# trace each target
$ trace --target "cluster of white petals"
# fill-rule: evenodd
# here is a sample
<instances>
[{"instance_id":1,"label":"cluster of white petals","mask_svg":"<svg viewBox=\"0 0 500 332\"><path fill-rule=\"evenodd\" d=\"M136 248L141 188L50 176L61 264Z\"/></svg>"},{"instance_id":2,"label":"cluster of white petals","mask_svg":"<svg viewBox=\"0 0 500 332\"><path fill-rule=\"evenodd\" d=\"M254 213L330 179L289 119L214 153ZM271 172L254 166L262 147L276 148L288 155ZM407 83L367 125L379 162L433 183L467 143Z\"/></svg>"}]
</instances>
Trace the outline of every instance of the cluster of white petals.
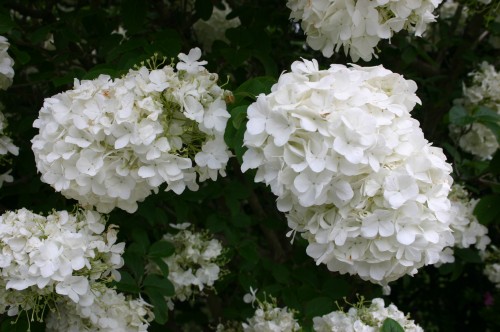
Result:
<instances>
[{"instance_id":1,"label":"cluster of white petals","mask_svg":"<svg viewBox=\"0 0 500 332\"><path fill-rule=\"evenodd\" d=\"M16 156L19 154L19 148L13 143L12 139L8 136L6 131L7 125L7 121L3 113L4 106L0 102L0 165L9 164L7 157L9 153ZM1 188L4 182L12 182L13 178L10 174L11 170L10 170L0 175L0 186Z\"/></svg>"},{"instance_id":2,"label":"cluster of white petals","mask_svg":"<svg viewBox=\"0 0 500 332\"><path fill-rule=\"evenodd\" d=\"M258 307L252 317L248 318L246 323L242 323L243 331L246 332L289 332L300 331L301 327L294 318L294 314L286 307L283 308L277 307L275 301L270 302L262 302L258 301Z\"/></svg>"},{"instance_id":3,"label":"cluster of white petals","mask_svg":"<svg viewBox=\"0 0 500 332\"><path fill-rule=\"evenodd\" d=\"M0 312L13 316L24 310L36 309L46 299L58 296L67 297L71 302L84 306L92 305L95 296L91 286L94 282L121 279L117 269L123 266L122 254L124 250L125 243L116 243L118 230L112 225L106 230L104 218L98 212L81 210L72 215L66 211L55 211L46 217L34 213L24 208L13 212L9 211L0 216Z\"/></svg>"},{"instance_id":4,"label":"cluster of white petals","mask_svg":"<svg viewBox=\"0 0 500 332\"><path fill-rule=\"evenodd\" d=\"M240 19L237 17L230 19L225 18L232 12L231 7L224 1L221 2L225 9L220 9L214 5L212 14L207 21L200 19L193 24L193 29L197 38L201 43L205 51L210 51L213 43L216 40L220 40L225 42L229 42L225 35L225 34L228 29L237 27L241 25Z\"/></svg>"},{"instance_id":5,"label":"cluster of white petals","mask_svg":"<svg viewBox=\"0 0 500 332\"><path fill-rule=\"evenodd\" d=\"M83 331L102 332L146 332L149 326L149 322L153 317L151 310L150 305L140 298L134 299L127 297L113 289L102 287L102 289L94 289L95 299L91 306L81 306L67 300L57 303L56 310L50 312L46 320L46 331L57 332L79 332Z\"/></svg>"},{"instance_id":6,"label":"cluster of white petals","mask_svg":"<svg viewBox=\"0 0 500 332\"><path fill-rule=\"evenodd\" d=\"M367 0L288 0L287 6L291 11L290 18L296 21L302 20L301 26L307 37L307 43L313 50L321 50L325 57L330 57L342 47L347 55L348 53L354 62L361 58L368 62L375 53L375 49L380 39L389 39L396 33L402 30L407 30L417 36L421 36L426 29L428 23L435 21L435 16L431 13L443 0L377 0L373 1Z\"/></svg>"},{"instance_id":7,"label":"cluster of white petals","mask_svg":"<svg viewBox=\"0 0 500 332\"><path fill-rule=\"evenodd\" d=\"M456 100L455 103L463 105L471 113L476 106L485 106L500 114L500 72L496 71L494 66L486 62L482 62L478 70L471 73L472 81L470 86L463 85L463 99ZM475 122L463 134L460 128L450 127L452 136L462 135L458 139L459 146L465 151L482 159L490 159L500 146L494 133L488 127L483 124Z\"/></svg>"},{"instance_id":8,"label":"cluster of white petals","mask_svg":"<svg viewBox=\"0 0 500 332\"><path fill-rule=\"evenodd\" d=\"M481 257L485 264L484 273L491 282L498 288L500 288L500 249L494 245L490 245L486 251L480 252Z\"/></svg>"},{"instance_id":9,"label":"cluster of white petals","mask_svg":"<svg viewBox=\"0 0 500 332\"><path fill-rule=\"evenodd\" d=\"M7 51L10 45L5 37L0 36L0 90L5 90L10 87L13 81L14 73L13 64L14 66L14 60L8 55Z\"/></svg>"},{"instance_id":10,"label":"cluster of white petals","mask_svg":"<svg viewBox=\"0 0 500 332\"><path fill-rule=\"evenodd\" d=\"M230 93L217 86L218 75L208 72L203 66L207 61L199 61L201 50L195 47L188 55L181 53L176 68L168 65L160 69L149 70L145 67L131 71L123 77L115 80L104 74L93 80L76 81L73 89L46 99L34 126L40 131L32 140L32 146L38 170L42 175L42 179L68 198L77 199L83 206L95 206L98 211L106 213L117 207L132 213L137 209L137 204L166 182L167 189L179 194L187 187L192 190L198 190L197 176L199 181L225 176L225 170L230 154L223 137L229 114L226 109L225 97Z\"/></svg>"},{"instance_id":11,"label":"cluster of white petals","mask_svg":"<svg viewBox=\"0 0 500 332\"><path fill-rule=\"evenodd\" d=\"M175 291L175 295L167 300L170 308L174 306L173 301L187 301L195 295L203 293L204 288L213 286L215 281L219 279L221 270L221 255L223 252L223 248L220 242L212 237L207 231L201 232L195 232L185 228L191 226L187 223L181 225L178 233L174 234L167 233L163 236L163 240L172 243L175 248L175 253L172 255L163 259L169 268L169 273L168 278L174 286Z\"/></svg>"},{"instance_id":12,"label":"cluster of white petals","mask_svg":"<svg viewBox=\"0 0 500 332\"><path fill-rule=\"evenodd\" d=\"M267 184L278 198L278 209L287 213L288 223L293 233L298 230L309 242L307 253L319 264L324 262L330 270L359 275L363 279L382 284L395 280L406 274L413 274L424 265L437 263L442 249L454 243L449 226L450 202L447 197L453 180L450 176L451 168L440 148L433 147L424 137L418 123L409 113L419 100L415 94L416 84L380 66L363 68L358 66L331 65L328 70L319 70L317 62L305 60L293 63L291 72L282 74L269 95L260 94L256 102L248 107L248 121L243 143L248 149L243 156L242 170L257 168L255 181Z\"/></svg>"},{"instance_id":13,"label":"cluster of white petals","mask_svg":"<svg viewBox=\"0 0 500 332\"><path fill-rule=\"evenodd\" d=\"M405 332L423 332L423 329L402 312L393 304L386 307L383 299L379 298L375 298L371 302L370 306L365 306L361 303L349 309L347 313L340 311L335 311L321 317L317 317L313 318L313 329L317 332L346 331L352 331L375 332L379 332L386 318L390 318L398 322Z\"/></svg>"},{"instance_id":14,"label":"cluster of white petals","mask_svg":"<svg viewBox=\"0 0 500 332\"><path fill-rule=\"evenodd\" d=\"M464 187L457 184L453 184L449 197L451 204L451 221L450 228L452 229L455 240L455 246L459 248L467 248L473 245L480 251L484 251L486 247L491 241L487 235L489 230L483 225L479 223L473 212L479 200L477 199L471 199L468 192Z\"/></svg>"}]
</instances>

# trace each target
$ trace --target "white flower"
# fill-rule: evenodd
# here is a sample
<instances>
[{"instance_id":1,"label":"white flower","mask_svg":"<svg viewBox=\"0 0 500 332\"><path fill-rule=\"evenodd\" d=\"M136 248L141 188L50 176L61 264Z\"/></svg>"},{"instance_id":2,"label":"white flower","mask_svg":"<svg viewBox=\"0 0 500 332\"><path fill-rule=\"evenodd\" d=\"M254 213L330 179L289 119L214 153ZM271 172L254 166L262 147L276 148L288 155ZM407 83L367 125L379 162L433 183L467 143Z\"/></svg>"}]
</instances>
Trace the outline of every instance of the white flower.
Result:
<instances>
[{"instance_id":1,"label":"white flower","mask_svg":"<svg viewBox=\"0 0 500 332\"><path fill-rule=\"evenodd\" d=\"M6 130L7 126L7 122L6 118L3 113L4 107L2 103L0 103L0 164L5 164L9 165L11 163L7 157L9 153L16 156L19 154L19 148L14 144L12 140L7 134ZM13 178L10 174L11 170L7 170L6 172L0 175L0 188L4 182L12 182Z\"/></svg>"},{"instance_id":2,"label":"white flower","mask_svg":"<svg viewBox=\"0 0 500 332\"><path fill-rule=\"evenodd\" d=\"M220 9L214 5L212 14L207 21L200 19L193 24L193 29L197 38L202 44L205 51L210 51L213 43L216 40L220 40L225 42L229 42L225 35L225 34L228 29L238 27L241 23L238 17L233 18L228 20L226 17L231 13L232 9L225 1L221 2L225 9Z\"/></svg>"},{"instance_id":3,"label":"white flower","mask_svg":"<svg viewBox=\"0 0 500 332\"><path fill-rule=\"evenodd\" d=\"M441 149L431 146L425 139L417 121L409 113L419 100L415 94L416 84L380 66L364 68L355 66L332 65L328 70L319 70L316 61L303 60L293 63L291 72L282 74L269 95L259 95L257 101L248 107L248 123L243 142L248 149L243 156L242 170L257 168L255 182L265 182L278 197L278 208L287 214L288 223L292 231L289 235L299 232L310 242L306 252L319 263L325 263L330 270L359 275L363 279L384 285L406 274L413 274L424 265L438 263L441 250L454 243L450 228L450 202L447 197L452 183L451 166L447 163Z\"/></svg>"},{"instance_id":4,"label":"white flower","mask_svg":"<svg viewBox=\"0 0 500 332\"><path fill-rule=\"evenodd\" d=\"M32 140L32 147L38 168L43 180L67 197L75 199L85 206L95 206L99 212L108 212L117 207L132 213L137 209L137 203L142 201L153 192L157 192L159 186L166 182L168 189L180 195L187 187L191 190L197 190L199 181L210 179L216 180L218 175L225 176L225 167L231 155L223 139L226 124L229 117L224 100L225 91L217 85L217 75L209 73L203 66L207 61L198 61L201 54L200 49L192 49L187 55L180 53L176 72L172 66L152 70L142 67L137 70L131 70L122 78L113 80L104 74L91 81L76 81L73 89L46 99L34 126L40 131Z\"/></svg>"},{"instance_id":5,"label":"white flower","mask_svg":"<svg viewBox=\"0 0 500 332\"><path fill-rule=\"evenodd\" d=\"M398 322L405 332L423 332L422 328L414 323L414 321L409 319L409 316L398 310L396 306L392 304L385 308L384 300L380 298L376 298L371 301L370 306L366 306L362 299L359 304L349 309L347 313L342 311L335 311L323 316L313 318L313 328L315 332L346 331L359 331L374 332L379 331L383 324L386 318L390 318Z\"/></svg>"},{"instance_id":6,"label":"white flower","mask_svg":"<svg viewBox=\"0 0 500 332\"><path fill-rule=\"evenodd\" d=\"M66 298L70 301L85 306L91 305L94 297L89 284L102 280L107 280L110 275L118 281L120 276L117 270L125 264L121 256L124 251L124 243L116 244L116 230L112 224L105 232L105 219L95 211L82 210L73 215L65 211L55 211L46 217L33 213L25 208L14 212L9 211L0 216L0 273L2 281L3 296L0 296L1 313L10 312L14 309L44 311L41 299L46 297L46 301L52 301L56 298ZM31 303L39 297L39 302ZM59 297L50 296L53 292ZM9 294L18 293L17 297Z\"/></svg>"},{"instance_id":7,"label":"white flower","mask_svg":"<svg viewBox=\"0 0 500 332\"><path fill-rule=\"evenodd\" d=\"M255 312L253 317L249 318L246 323L242 323L243 331L248 332L290 332L299 331L301 328L293 316L293 312L289 311L287 307L281 308L277 307L276 302L272 297L270 303L266 301L262 302L258 301L258 307Z\"/></svg>"},{"instance_id":8,"label":"white flower","mask_svg":"<svg viewBox=\"0 0 500 332\"><path fill-rule=\"evenodd\" d=\"M14 70L13 68L14 62L7 52L10 45L5 37L0 36L0 90L5 90L10 87L13 81L14 74Z\"/></svg>"},{"instance_id":9,"label":"white flower","mask_svg":"<svg viewBox=\"0 0 500 332\"><path fill-rule=\"evenodd\" d=\"M112 289L96 284L93 290L95 298L91 306L81 306L65 299L57 303L55 310L50 312L46 320L46 324L47 331L57 332L76 331L89 331L112 332L116 331L131 332L146 332L149 324L153 317L150 306L143 299L132 299L121 294Z\"/></svg>"},{"instance_id":10,"label":"white flower","mask_svg":"<svg viewBox=\"0 0 500 332\"><path fill-rule=\"evenodd\" d=\"M171 225L180 231L176 234L165 234L162 239L171 243L175 246L175 253L168 257L163 258L164 262L168 265L169 269L168 279L172 282L175 290L175 295L167 300L170 307L173 308L173 301L185 301L197 294L203 294L203 289L212 287L215 281L219 279L221 270L221 255L223 250L221 243L217 240L212 238L208 232L194 232L188 228L189 224L184 223L179 225ZM148 269L152 272L156 271L152 264Z\"/></svg>"},{"instance_id":11,"label":"white flower","mask_svg":"<svg viewBox=\"0 0 500 332\"><path fill-rule=\"evenodd\" d=\"M471 113L476 106L485 106L500 114L500 73L496 71L494 66L486 62L482 62L478 70L469 74L472 78L472 84L469 86L463 85L463 94L464 98L455 100L454 103L464 107ZM485 125L476 122L465 128L450 126L450 133L452 137L457 139L459 145L463 150L472 154L483 160L491 159L500 146L494 133Z\"/></svg>"},{"instance_id":12,"label":"white flower","mask_svg":"<svg viewBox=\"0 0 500 332\"><path fill-rule=\"evenodd\" d=\"M498 288L500 288L500 251L495 245L491 245L484 251L480 251L481 257L485 264L484 273L493 284Z\"/></svg>"},{"instance_id":13,"label":"white flower","mask_svg":"<svg viewBox=\"0 0 500 332\"><path fill-rule=\"evenodd\" d=\"M301 21L302 28L307 36L307 44L315 50L321 50L325 57L329 57L343 48L346 54L350 55L353 61L358 61L359 57L368 62L375 53L375 48L380 39L390 39L393 34L405 29L417 36L421 36L425 31L427 24L434 21L436 17L431 13L443 0L423 0L419 1L405 0L381 0L377 1L361 0L356 1L352 0L287 0L287 6L291 11L290 18L296 21Z\"/></svg>"}]
</instances>

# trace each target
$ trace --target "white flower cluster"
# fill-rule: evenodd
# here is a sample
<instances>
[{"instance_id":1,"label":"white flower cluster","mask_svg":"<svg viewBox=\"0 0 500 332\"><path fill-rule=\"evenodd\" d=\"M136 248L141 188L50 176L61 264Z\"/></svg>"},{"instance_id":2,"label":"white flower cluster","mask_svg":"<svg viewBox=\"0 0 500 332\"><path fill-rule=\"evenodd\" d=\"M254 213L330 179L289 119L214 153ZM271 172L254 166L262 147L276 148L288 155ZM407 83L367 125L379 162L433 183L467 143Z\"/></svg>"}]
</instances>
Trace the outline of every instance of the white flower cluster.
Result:
<instances>
[{"instance_id":1,"label":"white flower cluster","mask_svg":"<svg viewBox=\"0 0 500 332\"><path fill-rule=\"evenodd\" d=\"M7 52L10 45L5 37L0 36L0 90L5 90L10 87L13 81L14 74L14 70L13 68L14 62Z\"/></svg>"},{"instance_id":2,"label":"white flower cluster","mask_svg":"<svg viewBox=\"0 0 500 332\"><path fill-rule=\"evenodd\" d=\"M482 259L485 263L484 273L492 283L496 285L497 288L500 288L500 249L494 245L490 245L486 251L480 253Z\"/></svg>"},{"instance_id":3,"label":"white flower cluster","mask_svg":"<svg viewBox=\"0 0 500 332\"><path fill-rule=\"evenodd\" d=\"M123 78L112 80L108 75L102 75L94 80L76 81L73 89L46 99L34 126L39 129L39 133L31 140L38 170L42 175L42 180L67 197L76 199L85 206L95 206L98 211L106 213L117 207L132 213L137 209L137 204L163 184L167 184L167 189L179 194L187 187L192 190L198 190L197 175L201 182L209 178L215 180L219 174L225 176L225 170L230 154L223 138L227 120L230 116L226 109L225 98L230 93L217 86L217 75L210 73L203 67L207 61L199 61L201 50L195 47L188 55L181 53L175 70L170 64L160 69L149 70L145 67L131 71Z\"/></svg>"},{"instance_id":4,"label":"white flower cluster","mask_svg":"<svg viewBox=\"0 0 500 332\"><path fill-rule=\"evenodd\" d=\"M470 199L468 191L462 186L454 184L450 193L449 197L451 204L451 221L450 228L452 229L455 240L455 246L462 248L467 248L474 244L479 251L484 251L486 247L491 241L487 235L489 230L483 225L479 223L473 212L479 200L475 199Z\"/></svg>"},{"instance_id":5,"label":"white flower cluster","mask_svg":"<svg viewBox=\"0 0 500 332\"><path fill-rule=\"evenodd\" d=\"M405 332L423 332L423 329L402 312L393 304L386 307L383 299L379 298L374 298L369 307L364 306L362 302L354 307L350 308L347 313L340 311L335 311L321 317L317 317L313 318L313 329L317 332L347 331L379 332L386 318L390 318L398 322Z\"/></svg>"},{"instance_id":6,"label":"white flower cluster","mask_svg":"<svg viewBox=\"0 0 500 332\"><path fill-rule=\"evenodd\" d=\"M11 138L7 135L5 131L7 126L7 122L3 112L4 107L2 103L0 103L0 165L8 164L10 162L5 158L9 153L16 156L19 154L19 147L15 146ZM0 186L1 188L4 182L12 182L13 178L10 174L11 170L10 170L0 175Z\"/></svg>"},{"instance_id":7,"label":"white flower cluster","mask_svg":"<svg viewBox=\"0 0 500 332\"><path fill-rule=\"evenodd\" d=\"M257 167L255 182L265 182L278 197L278 209L288 213L288 223L292 230L300 232L310 242L306 252L319 263L325 263L330 270L359 275L363 279L382 284L395 280L406 274L414 274L423 265L436 263L443 248L454 243L449 226L450 203L447 197L452 183L451 166L447 163L441 149L432 146L424 138L418 122L411 117L410 111L420 99L415 95L416 84L380 66L364 68L356 66L333 65L327 70L319 70L317 62L305 60L293 63L291 72L282 74L269 95L259 94L257 101L248 107L248 121L243 143L248 149L243 156L242 171Z\"/></svg>"},{"instance_id":8,"label":"white flower cluster","mask_svg":"<svg viewBox=\"0 0 500 332\"><path fill-rule=\"evenodd\" d=\"M217 239L213 239L208 232L195 232L185 228L191 225L187 223L181 225L180 230L177 234L165 234L163 240L172 243L175 248L175 253L172 255L163 259L169 268L169 273L168 278L174 286L175 291L175 295L168 299L168 305L172 309L174 305L173 301L186 301L196 294L202 293L205 287L211 287L220 275L220 257L223 251L222 245Z\"/></svg>"},{"instance_id":9,"label":"white flower cluster","mask_svg":"<svg viewBox=\"0 0 500 332\"><path fill-rule=\"evenodd\" d=\"M153 317L150 307L145 301L139 298L135 299L128 298L112 289L104 287L101 289L94 290L96 298L92 305L84 307L78 305L68 300L57 303L56 310L50 312L46 320L46 330L53 332L79 332L83 331L108 332L113 332L117 331L124 332L146 332L150 321Z\"/></svg>"},{"instance_id":10,"label":"white flower cluster","mask_svg":"<svg viewBox=\"0 0 500 332\"><path fill-rule=\"evenodd\" d=\"M17 315L20 311L33 309L42 311L46 304L51 305L50 299L55 296L66 297L74 303L84 307L92 305L96 295L91 288L94 283L111 279L119 280L120 274L116 270L124 264L121 256L124 250L124 243L117 243L117 229L111 225L105 232L105 221L101 215L94 211L79 211L75 214L71 214L66 211L56 211L45 217L23 208L15 212L7 212L0 216L0 287L0 313L6 312L10 315Z\"/></svg>"},{"instance_id":11,"label":"white flower cluster","mask_svg":"<svg viewBox=\"0 0 500 332\"><path fill-rule=\"evenodd\" d=\"M466 109L470 111L477 106L485 106L495 111L500 115L500 73L496 71L494 66L484 61L480 66L479 70L471 73L472 78L472 82L471 86L463 86L463 93L464 99L454 101L463 105ZM458 142L462 149L482 159L491 159L492 155L498 150L499 144L495 135L487 126L476 122L471 125L466 132L459 137ZM451 132L455 137L461 133L460 128L451 127Z\"/></svg>"},{"instance_id":12,"label":"white flower cluster","mask_svg":"<svg viewBox=\"0 0 500 332\"><path fill-rule=\"evenodd\" d=\"M396 33L402 30L406 30L420 37L424 32L428 23L435 21L435 16L431 13L443 0L377 0L373 1L367 0L288 0L287 7L292 10L290 17L296 21L302 20L301 25L307 37L307 43L313 50L321 50L324 56L329 57L343 47L346 54L350 54L352 60L356 61L360 58L368 62L375 53L375 49L380 39L389 39Z\"/></svg>"},{"instance_id":13,"label":"white flower cluster","mask_svg":"<svg viewBox=\"0 0 500 332\"><path fill-rule=\"evenodd\" d=\"M275 299L270 303L266 301L262 302L258 301L258 306L253 317L247 319L247 323L242 323L243 331L246 332L289 332L300 331L301 327L294 318L293 313L286 308L277 307Z\"/></svg>"},{"instance_id":14,"label":"white flower cluster","mask_svg":"<svg viewBox=\"0 0 500 332\"><path fill-rule=\"evenodd\" d=\"M237 17L227 20L227 15L231 13L232 9L225 1L221 1L225 9L220 9L214 6L211 17L207 21L200 19L193 24L193 29L197 38L202 44L204 51L210 51L213 43L216 40L220 40L225 42L229 42L225 35L225 34L228 29L237 27L241 25L240 19Z\"/></svg>"}]
</instances>

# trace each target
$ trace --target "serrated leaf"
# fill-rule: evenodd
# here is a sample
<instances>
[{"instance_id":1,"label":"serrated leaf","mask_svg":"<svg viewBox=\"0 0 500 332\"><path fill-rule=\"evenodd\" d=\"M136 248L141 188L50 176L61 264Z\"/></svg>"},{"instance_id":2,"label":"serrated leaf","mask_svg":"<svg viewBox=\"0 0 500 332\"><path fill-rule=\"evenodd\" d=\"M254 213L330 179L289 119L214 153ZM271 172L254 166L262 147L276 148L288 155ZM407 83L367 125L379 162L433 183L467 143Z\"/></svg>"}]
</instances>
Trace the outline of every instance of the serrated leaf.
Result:
<instances>
[{"instance_id":1,"label":"serrated leaf","mask_svg":"<svg viewBox=\"0 0 500 332\"><path fill-rule=\"evenodd\" d=\"M152 274L146 276L143 282L143 287L153 289L164 296L170 297L174 295L175 294L175 290L173 285L170 280L164 277L158 275Z\"/></svg>"},{"instance_id":2,"label":"serrated leaf","mask_svg":"<svg viewBox=\"0 0 500 332\"><path fill-rule=\"evenodd\" d=\"M168 321L168 308L167 303L163 295L158 293L155 288L145 288L144 293L149 297L149 301L152 306L153 304L153 311L155 318L155 322L162 325Z\"/></svg>"},{"instance_id":3,"label":"serrated leaf","mask_svg":"<svg viewBox=\"0 0 500 332\"><path fill-rule=\"evenodd\" d=\"M385 319L380 331L383 332L404 332L404 330L398 322L388 317Z\"/></svg>"},{"instance_id":4,"label":"serrated leaf","mask_svg":"<svg viewBox=\"0 0 500 332\"><path fill-rule=\"evenodd\" d=\"M148 252L148 256L151 258L165 258L170 256L175 252L175 248L172 244L172 243L162 240L156 242L151 245Z\"/></svg>"}]
</instances>

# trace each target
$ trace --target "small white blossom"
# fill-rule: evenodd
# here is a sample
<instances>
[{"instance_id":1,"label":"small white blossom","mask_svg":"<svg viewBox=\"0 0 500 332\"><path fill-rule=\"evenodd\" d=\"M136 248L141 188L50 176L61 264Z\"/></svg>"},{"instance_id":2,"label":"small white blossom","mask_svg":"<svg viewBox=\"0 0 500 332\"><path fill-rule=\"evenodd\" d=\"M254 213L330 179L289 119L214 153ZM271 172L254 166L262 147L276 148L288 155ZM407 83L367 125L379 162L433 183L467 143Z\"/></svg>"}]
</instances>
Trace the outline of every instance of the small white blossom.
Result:
<instances>
[{"instance_id":1,"label":"small white blossom","mask_svg":"<svg viewBox=\"0 0 500 332\"><path fill-rule=\"evenodd\" d=\"M5 37L0 36L0 90L5 90L10 87L13 81L14 74L14 70L13 68L14 64L14 60L10 57L7 51L10 45Z\"/></svg>"},{"instance_id":2,"label":"small white blossom","mask_svg":"<svg viewBox=\"0 0 500 332\"><path fill-rule=\"evenodd\" d=\"M40 131L32 140L32 147L42 180L67 197L75 199L85 206L95 206L98 211L106 213L117 207L132 213L138 208L137 203L142 201L153 192L157 192L159 186L166 182L168 189L180 195L186 188L198 190L198 181L225 176L225 167L231 155L223 139L226 124L229 117L224 100L225 92L217 84L217 75L210 73L203 67L207 61L198 61L201 55L200 49L194 48L187 54L179 54L178 72L170 64L160 69L149 70L145 67L130 71L122 78L113 80L104 74L93 80L76 81L73 89L46 99L34 126Z\"/></svg>"},{"instance_id":3,"label":"small white blossom","mask_svg":"<svg viewBox=\"0 0 500 332\"><path fill-rule=\"evenodd\" d=\"M307 36L307 44L315 50L321 50L325 57L329 57L343 48L345 53L350 55L354 62L361 58L365 61L369 61L375 53L375 49L380 39L389 39L396 33L402 30L406 30L417 36L421 36L426 29L427 24L434 21L435 17L432 13L442 0L423 0L419 1L405 0L378 0L374 1L364 0L317 0L313 1L307 0L287 0L287 6L291 11L290 18L296 21L301 21L302 28Z\"/></svg>"},{"instance_id":4,"label":"small white blossom","mask_svg":"<svg viewBox=\"0 0 500 332\"><path fill-rule=\"evenodd\" d=\"M323 316L313 318L313 328L315 332L348 331L353 331L376 332L380 330L386 318L390 318L398 322L405 332L423 332L423 329L401 311L393 304L386 307L383 299L379 298L375 298L371 302L370 306L365 306L363 302L358 304L354 307L350 308L347 313L342 311L335 311Z\"/></svg>"},{"instance_id":5,"label":"small white blossom","mask_svg":"<svg viewBox=\"0 0 500 332\"><path fill-rule=\"evenodd\" d=\"M276 300L271 297L271 302L263 301L265 302L258 301L258 307L255 312L253 317L248 318L246 323L242 323L243 331L246 332L292 332L301 330L300 326L295 319L292 311L285 307L283 308L277 307Z\"/></svg>"},{"instance_id":6,"label":"small white blossom","mask_svg":"<svg viewBox=\"0 0 500 332\"><path fill-rule=\"evenodd\" d=\"M15 156L19 155L19 149L13 142L6 131L7 125L7 121L3 113L4 107L2 103L0 103L0 164L9 164L9 160L7 158L8 154L11 154ZM0 186L1 188L4 182L12 182L13 178L10 174L11 170L7 170L6 172L0 175Z\"/></svg>"},{"instance_id":7,"label":"small white blossom","mask_svg":"<svg viewBox=\"0 0 500 332\"><path fill-rule=\"evenodd\" d=\"M480 251L481 257L485 264L484 273L491 282L498 288L500 288L500 251L495 245L490 245L486 251Z\"/></svg>"},{"instance_id":8,"label":"small white blossom","mask_svg":"<svg viewBox=\"0 0 500 332\"><path fill-rule=\"evenodd\" d=\"M268 95L261 94L248 108L248 121L243 143L248 149L243 156L242 171L257 167L255 181L266 183L277 197L278 208L287 214L288 223L293 232L300 232L308 241L307 254L333 271L358 275L363 279L384 285L406 274L414 275L421 266L438 263L442 249L454 243L449 225L450 202L447 197L452 183L451 169L441 149L432 146L425 139L417 121L409 113L419 100L415 93L417 84L380 66L366 68L355 66L332 65L326 70L319 70L316 60L293 62L291 72L282 74Z\"/></svg>"}]
</instances>

